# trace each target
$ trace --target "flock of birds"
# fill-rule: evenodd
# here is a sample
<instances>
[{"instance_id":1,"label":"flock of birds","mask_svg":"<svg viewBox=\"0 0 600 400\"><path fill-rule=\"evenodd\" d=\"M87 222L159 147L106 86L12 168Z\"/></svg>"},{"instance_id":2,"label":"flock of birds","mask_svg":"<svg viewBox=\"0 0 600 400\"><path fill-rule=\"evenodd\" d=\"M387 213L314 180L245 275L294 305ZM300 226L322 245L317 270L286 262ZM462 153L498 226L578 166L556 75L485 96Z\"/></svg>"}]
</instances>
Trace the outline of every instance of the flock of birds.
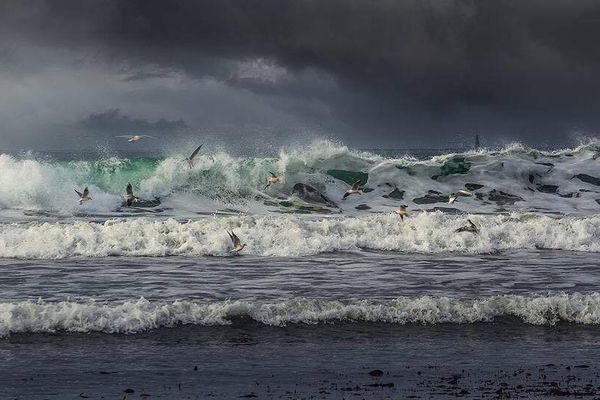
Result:
<instances>
[{"instance_id":1,"label":"flock of birds","mask_svg":"<svg viewBox=\"0 0 600 400\"><path fill-rule=\"evenodd\" d=\"M227 231L233 246L230 251L235 254L239 254L246 246L233 231ZM129 208L140 199L134 194L131 183L127 184L125 196L125 203ZM352 184L350 188L344 193L342 200L354 194L362 194L361 181L359 180ZM455 233L466 232L476 234L480 233L478 228L469 218L467 220L469 224L456 229ZM452 204L460 197L469 197L473 194L465 190L460 190L449 195L448 204ZM83 193L75 189L76 194L79 196L79 203L81 206L84 202L92 200L88 187L84 187ZM281 178L272 172L268 172L267 183L263 190L265 190L272 185L277 184L281 182ZM184 160L188 165L191 170L194 166L194 159L202 148L203 144L201 144ZM125 137L131 143L135 143L146 137L153 138L152 136L146 135L126 135L117 137ZM402 221L409 215L407 211L407 205L402 205L393 211L398 214Z\"/></svg>"}]
</instances>

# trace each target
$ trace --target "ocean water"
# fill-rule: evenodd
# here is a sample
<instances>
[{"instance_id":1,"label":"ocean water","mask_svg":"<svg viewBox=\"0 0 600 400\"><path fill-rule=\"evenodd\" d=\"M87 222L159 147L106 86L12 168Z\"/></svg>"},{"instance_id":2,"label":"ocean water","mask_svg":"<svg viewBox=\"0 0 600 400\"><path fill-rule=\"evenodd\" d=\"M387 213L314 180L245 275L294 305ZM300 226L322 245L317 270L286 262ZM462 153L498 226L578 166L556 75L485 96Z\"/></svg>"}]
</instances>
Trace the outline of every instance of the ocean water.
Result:
<instances>
[{"instance_id":1,"label":"ocean water","mask_svg":"<svg viewBox=\"0 0 600 400\"><path fill-rule=\"evenodd\" d=\"M127 386L158 398L234 398L251 394L266 398L304 398L311 394L342 398L349 393L330 388L332 380L363 379L369 367L396 371L394 392L361 392L362 397L406 396L411 390L425 397L446 398L448 394L418 384L418 377L399 379L399 369L437 367L441 376L471 368L475 377L466 395L478 398L477 383L509 367L534 369L552 362L593 363L600 321L600 159L600 143L591 141L572 149L538 150L515 144L502 149L442 152L393 150L358 151L325 140L308 146L287 148L269 157L230 154L204 147L191 170L184 161L185 154L104 156L72 153L0 154L0 354L0 370L9 371L0 380L1 398L117 398ZM247 246L239 255L232 254L227 230L233 230ZM122 197L129 182L140 200L127 208ZM360 180L364 193L342 198L351 183ZM87 186L93 199L80 205L75 191ZM464 189L473 193L448 205L449 194ZM480 233L455 232L471 219ZM270 171L283 178L281 183L264 188ZM409 206L404 221L393 211L401 205ZM527 397L547 398L543 391ZM199 371L203 379L194 378L191 371Z\"/></svg>"}]
</instances>

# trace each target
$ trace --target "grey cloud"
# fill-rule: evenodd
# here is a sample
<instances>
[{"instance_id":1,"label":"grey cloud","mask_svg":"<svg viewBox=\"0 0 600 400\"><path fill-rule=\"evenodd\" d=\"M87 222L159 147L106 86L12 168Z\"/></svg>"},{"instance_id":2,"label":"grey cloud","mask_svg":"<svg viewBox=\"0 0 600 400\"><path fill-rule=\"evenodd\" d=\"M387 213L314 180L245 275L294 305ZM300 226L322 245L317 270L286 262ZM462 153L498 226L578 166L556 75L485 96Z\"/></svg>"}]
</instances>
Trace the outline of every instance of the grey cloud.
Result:
<instances>
[{"instance_id":1,"label":"grey cloud","mask_svg":"<svg viewBox=\"0 0 600 400\"><path fill-rule=\"evenodd\" d=\"M110 65L126 65L133 71L122 78L124 84L144 82L166 77L165 71L182 71L189 81L211 78L237 91L240 101L232 101L230 115L218 114L224 124L245 121L239 127L253 124L247 120L255 106L243 91L252 92L272 109L273 120L321 125L358 144L369 140L388 144L437 145L459 132L476 131L495 140L521 139L535 144L544 139L551 143L570 142L573 129L595 132L600 128L600 48L595 44L600 34L600 4L592 0L504 0L492 1L458 0L428 2L420 0L303 0L292 2L276 0L209 0L166 2L155 0L106 1L29 0L5 0L0 6L0 47L19 45L76 51L84 57L97 57ZM249 74L239 74L239 65L250 60L267 60L278 79ZM260 124L268 124L268 111L260 114ZM156 71L146 66L158 66Z\"/></svg>"},{"instance_id":2,"label":"grey cloud","mask_svg":"<svg viewBox=\"0 0 600 400\"><path fill-rule=\"evenodd\" d=\"M81 122L81 126L87 129L97 132L124 133L134 133L159 132L163 133L183 131L189 129L185 121L181 120L170 120L163 118L154 121L150 121L139 118L133 118L124 114L117 108L91 114Z\"/></svg>"},{"instance_id":3,"label":"grey cloud","mask_svg":"<svg viewBox=\"0 0 600 400\"><path fill-rule=\"evenodd\" d=\"M123 78L123 81L127 82L136 81L141 81L149 79L157 78L161 78L168 77L170 73L166 72L146 72L140 71Z\"/></svg>"}]
</instances>

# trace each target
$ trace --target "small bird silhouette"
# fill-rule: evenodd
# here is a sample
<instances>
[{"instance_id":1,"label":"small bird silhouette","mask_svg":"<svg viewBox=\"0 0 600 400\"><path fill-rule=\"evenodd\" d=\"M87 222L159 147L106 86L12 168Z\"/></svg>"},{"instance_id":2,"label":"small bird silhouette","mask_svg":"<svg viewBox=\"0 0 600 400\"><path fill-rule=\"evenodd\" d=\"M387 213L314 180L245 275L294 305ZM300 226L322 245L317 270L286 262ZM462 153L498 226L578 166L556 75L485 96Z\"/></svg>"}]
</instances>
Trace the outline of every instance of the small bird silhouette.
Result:
<instances>
[{"instance_id":1,"label":"small bird silhouette","mask_svg":"<svg viewBox=\"0 0 600 400\"><path fill-rule=\"evenodd\" d=\"M75 191L79 197L79 204L82 205L83 203L83 202L92 200L92 199L89 195L89 191L87 187L86 186L82 194L81 192L80 192L75 189Z\"/></svg>"},{"instance_id":2,"label":"small bird silhouette","mask_svg":"<svg viewBox=\"0 0 600 400\"><path fill-rule=\"evenodd\" d=\"M138 197L134 195L133 190L131 183L128 183L127 187L126 188L126 202L127 206L131 206L133 202L137 202L139 198Z\"/></svg>"},{"instance_id":3,"label":"small bird silhouette","mask_svg":"<svg viewBox=\"0 0 600 400\"><path fill-rule=\"evenodd\" d=\"M280 177L279 177L272 172L269 172L270 176L268 177L267 178L267 184L263 190L265 190L270 186L278 183L281 181Z\"/></svg>"},{"instance_id":4,"label":"small bird silhouette","mask_svg":"<svg viewBox=\"0 0 600 400\"><path fill-rule=\"evenodd\" d=\"M190 169L192 169L194 165L194 161L193 161L195 157L203 146L203 144L202 144L196 148L189 157L184 160L185 161L187 162Z\"/></svg>"},{"instance_id":5,"label":"small bird silhouette","mask_svg":"<svg viewBox=\"0 0 600 400\"><path fill-rule=\"evenodd\" d=\"M362 192L360 188L360 185L361 181L359 180L352 185L350 189L346 191L343 197L343 199L345 199L349 196L353 194L362 194Z\"/></svg>"},{"instance_id":6,"label":"small bird silhouette","mask_svg":"<svg viewBox=\"0 0 600 400\"><path fill-rule=\"evenodd\" d=\"M407 205L401 205L399 208L394 210L395 213L399 215L402 221L404 220L404 217L408 217L408 214L406 210L407 209Z\"/></svg>"},{"instance_id":7,"label":"small bird silhouette","mask_svg":"<svg viewBox=\"0 0 600 400\"><path fill-rule=\"evenodd\" d=\"M469 225L464 226L459 228L454 231L458 233L464 232L467 232L475 234L479 234L479 230L477 226L469 219L467 219Z\"/></svg>"}]
</instances>

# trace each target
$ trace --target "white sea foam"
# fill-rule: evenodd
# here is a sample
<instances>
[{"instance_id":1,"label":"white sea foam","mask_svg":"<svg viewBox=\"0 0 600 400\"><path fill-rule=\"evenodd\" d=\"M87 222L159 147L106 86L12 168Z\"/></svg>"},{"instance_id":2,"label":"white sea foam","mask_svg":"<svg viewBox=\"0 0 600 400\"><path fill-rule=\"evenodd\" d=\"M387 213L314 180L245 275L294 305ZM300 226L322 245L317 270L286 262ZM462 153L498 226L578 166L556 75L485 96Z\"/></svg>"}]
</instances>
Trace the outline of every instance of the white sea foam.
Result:
<instances>
[{"instance_id":1,"label":"white sea foam","mask_svg":"<svg viewBox=\"0 0 600 400\"><path fill-rule=\"evenodd\" d=\"M243 301L226 301L210 303L195 301L153 302L143 299L120 302L70 302L47 303L42 301L32 302L0 303L0 336L28 332L83 332L134 333L157 328L188 324L209 326L231 324L232 320L246 318L266 325L281 326L292 324L307 324L357 322L379 322L395 324L422 324L490 322L500 317L515 317L528 324L551 325L561 322L584 324L600 324L600 293L584 294L575 293L543 296L504 295L473 299L458 299L426 296L415 298L400 297L390 301L348 300L332 301L300 298L271 302Z\"/></svg>"},{"instance_id":2,"label":"white sea foam","mask_svg":"<svg viewBox=\"0 0 600 400\"><path fill-rule=\"evenodd\" d=\"M99 160L62 162L21 158L0 154L0 208L60 212L67 215L80 212L97 213L116 212L121 203L121 196L127 183L131 182L139 195L144 198L159 197L177 213L182 204L175 201L185 197L188 211L208 211L202 206L209 202L212 209L227 209L232 203L257 213L265 213L264 199L279 200L290 197L293 186L297 183L309 184L337 203L346 214L363 213L355 207L365 204L373 211L388 211L402 202L413 208L447 207L446 200L449 194L471 183L476 196L461 199L451 206L462 211L495 212L502 208L511 211L532 211L589 214L597 212L600 196L600 175L594 155L600 150L600 144L593 140L574 149L542 151L515 144L500 150L481 150L441 155L421 160L408 156L391 158L354 150L325 140L318 140L308 147L282 149L276 157L235 157L223 151L215 152L205 149L195 158L195 167L190 170L183 161L183 154L157 159L143 158L130 160L113 158ZM351 196L345 201L340 200L348 185L359 175L364 178L369 174L365 187L372 190L360 196ZM89 186L94 200L79 208L73 189ZM283 178L281 183L264 191L264 185L270 170ZM389 198L389 194L396 188L404 194L402 199Z\"/></svg>"},{"instance_id":3,"label":"white sea foam","mask_svg":"<svg viewBox=\"0 0 600 400\"><path fill-rule=\"evenodd\" d=\"M356 217L336 217L313 219L290 215L280 216L209 217L187 222L179 222L173 219L162 220L142 218L108 220L103 223L79 221L64 223L38 222L0 225L0 257L42 259L54 259L78 256L88 257L123 256L177 256L228 255L231 243L225 230L233 230L247 246L242 254L257 256L296 256L362 249L431 253L449 252L484 253L515 249L556 249L595 252L600 252L600 217L575 218L571 217L554 218L533 214L455 216L437 212L414 213L403 222L393 213ZM480 234L455 233L456 229L466 224L467 217L480 227Z\"/></svg>"},{"instance_id":4,"label":"white sea foam","mask_svg":"<svg viewBox=\"0 0 600 400\"><path fill-rule=\"evenodd\" d=\"M86 203L86 209L91 212L96 211L107 211L116 208L121 202L121 196L117 193L107 193L95 185L80 177L86 173L87 163L78 163L76 168L32 160L20 160L5 154L0 154L0 209L5 208L33 210L50 210L64 213L69 215L76 211L82 210L78 203L78 197L73 189L82 190L87 185L92 193L93 201Z\"/></svg>"}]
</instances>

